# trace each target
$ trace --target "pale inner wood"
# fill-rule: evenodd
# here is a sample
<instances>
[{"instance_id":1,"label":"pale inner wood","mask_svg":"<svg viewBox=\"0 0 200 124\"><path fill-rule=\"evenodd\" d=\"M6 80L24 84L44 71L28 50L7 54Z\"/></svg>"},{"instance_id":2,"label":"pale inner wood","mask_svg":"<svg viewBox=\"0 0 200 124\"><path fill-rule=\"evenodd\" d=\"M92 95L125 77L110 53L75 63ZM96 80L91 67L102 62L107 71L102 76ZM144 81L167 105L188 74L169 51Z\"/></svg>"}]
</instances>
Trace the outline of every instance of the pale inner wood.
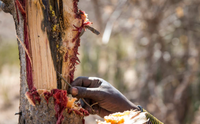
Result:
<instances>
[{"instance_id":1,"label":"pale inner wood","mask_svg":"<svg viewBox=\"0 0 200 124\"><path fill-rule=\"evenodd\" d=\"M29 34L29 40L31 48L30 53L32 58L33 68L32 66L33 80L34 86L38 89L47 89L49 90L57 88L57 84L56 73L54 68L53 61L51 56L51 52L49 42L47 36L47 31L43 32L41 28L41 24L44 17L43 14L42 10L41 5L39 2L39 1L28 0L28 14L27 14Z\"/></svg>"}]
</instances>

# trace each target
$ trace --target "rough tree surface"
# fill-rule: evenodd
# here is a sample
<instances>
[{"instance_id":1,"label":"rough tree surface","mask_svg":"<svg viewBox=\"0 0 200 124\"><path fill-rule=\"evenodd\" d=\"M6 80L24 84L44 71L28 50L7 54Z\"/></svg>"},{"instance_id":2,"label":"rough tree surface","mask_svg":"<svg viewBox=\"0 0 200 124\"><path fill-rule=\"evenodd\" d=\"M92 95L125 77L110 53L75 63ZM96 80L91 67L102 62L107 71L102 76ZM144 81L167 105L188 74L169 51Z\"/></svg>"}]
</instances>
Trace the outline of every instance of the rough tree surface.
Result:
<instances>
[{"instance_id":1,"label":"rough tree surface","mask_svg":"<svg viewBox=\"0 0 200 124\"><path fill-rule=\"evenodd\" d=\"M68 98L66 96L67 85L63 83L56 73L56 71L62 73L64 78L66 78L68 82L72 82L76 64L78 64L79 60L77 56L78 52L78 47L80 43L79 35L81 32L76 28L83 26L84 21L81 18L77 5L79 0L56 0L58 1L50 0L1 0L6 4L3 8L4 12L8 12L12 14L15 22L18 39L18 43L20 64L20 96L19 119L19 124L80 124L84 123L84 116L88 115L87 111L80 109L80 111L68 108L67 107ZM39 92L39 89L45 89L44 92ZM58 89L65 89L63 90L56 90Z\"/></svg>"}]
</instances>

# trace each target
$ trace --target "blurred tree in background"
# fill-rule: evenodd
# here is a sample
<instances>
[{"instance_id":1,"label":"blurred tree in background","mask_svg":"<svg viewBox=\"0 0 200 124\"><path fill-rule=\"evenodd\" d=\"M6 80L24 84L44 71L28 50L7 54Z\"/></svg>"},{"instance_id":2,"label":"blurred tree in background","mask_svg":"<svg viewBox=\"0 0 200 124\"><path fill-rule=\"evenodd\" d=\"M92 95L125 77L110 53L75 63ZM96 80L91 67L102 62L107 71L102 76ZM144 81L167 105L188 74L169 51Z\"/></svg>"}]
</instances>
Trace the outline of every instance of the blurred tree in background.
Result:
<instances>
[{"instance_id":1,"label":"blurred tree in background","mask_svg":"<svg viewBox=\"0 0 200 124\"><path fill-rule=\"evenodd\" d=\"M101 32L101 36L92 35L91 31L87 31L81 38L81 46L79 50L81 63L77 67L76 76L94 76L103 78L112 84L128 97L131 101L144 107L151 113L167 124L198 124L200 120L200 50L200 0L80 0L79 4L79 8L85 11L89 16L90 21L94 22L93 26Z\"/></svg>"},{"instance_id":2,"label":"blurred tree in background","mask_svg":"<svg viewBox=\"0 0 200 124\"><path fill-rule=\"evenodd\" d=\"M103 78L113 84L130 99L134 102L140 104L158 118L166 123L175 124L198 123L198 117L196 116L199 112L200 98L200 69L199 65L200 61L200 0L113 0L109 1L91 0L90 5L80 7L89 14L89 19L94 22L94 26L101 30L102 37L98 37L91 35L89 31L82 37L81 52L81 67L76 70L80 70L77 75L92 76L97 76ZM103 35L107 35L110 29L112 33L109 42L102 40ZM79 5L88 4L89 0L86 2L81 0Z\"/></svg>"}]
</instances>

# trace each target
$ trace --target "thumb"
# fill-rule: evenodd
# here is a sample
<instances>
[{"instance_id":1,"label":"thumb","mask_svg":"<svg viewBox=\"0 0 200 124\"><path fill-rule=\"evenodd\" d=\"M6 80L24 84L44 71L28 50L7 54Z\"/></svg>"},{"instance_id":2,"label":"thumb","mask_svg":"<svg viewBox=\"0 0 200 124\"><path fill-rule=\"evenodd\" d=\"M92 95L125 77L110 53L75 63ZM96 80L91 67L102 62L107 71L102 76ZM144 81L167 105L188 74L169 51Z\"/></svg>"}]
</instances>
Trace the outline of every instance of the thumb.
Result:
<instances>
[{"instance_id":1,"label":"thumb","mask_svg":"<svg viewBox=\"0 0 200 124\"><path fill-rule=\"evenodd\" d=\"M96 100L99 98L98 88L91 88L81 87L75 86L77 87L72 87L69 91L72 95L73 97L86 98Z\"/></svg>"}]
</instances>

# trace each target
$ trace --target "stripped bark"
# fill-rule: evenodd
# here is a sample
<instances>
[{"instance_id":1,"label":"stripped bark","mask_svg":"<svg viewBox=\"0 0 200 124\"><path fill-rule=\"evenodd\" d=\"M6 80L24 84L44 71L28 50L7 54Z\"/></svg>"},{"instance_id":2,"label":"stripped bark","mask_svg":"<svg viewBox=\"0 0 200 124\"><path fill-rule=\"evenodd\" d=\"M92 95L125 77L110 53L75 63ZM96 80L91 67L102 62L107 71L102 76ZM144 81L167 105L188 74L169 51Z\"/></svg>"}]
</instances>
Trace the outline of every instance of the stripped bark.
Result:
<instances>
[{"instance_id":1,"label":"stripped bark","mask_svg":"<svg viewBox=\"0 0 200 124\"><path fill-rule=\"evenodd\" d=\"M76 64L78 64L79 60L77 56L78 52L78 48L80 41L79 37L80 31L73 27L80 27L84 21L80 17L78 8L77 7L77 0L47 0L2 0L5 4L3 10L12 14L15 22L16 30L18 36L21 42L22 43L18 42L20 65L20 105L19 109L20 113L19 118L19 123L23 124L79 124L84 123L83 117L88 114L85 110L81 109L79 111L72 109L66 108L66 103L64 106L63 101L59 101L58 95L66 94L67 86L63 83L56 73L56 71L62 73L64 78L66 78L69 82L73 81L73 76L75 69ZM35 89L44 89L49 92L39 92ZM56 94L53 89L64 89L62 90L57 90L60 94ZM65 98L67 103L67 97L61 97L61 100ZM25 93L29 98L29 100L26 98ZM24 50L27 49L28 53ZM47 93L48 96L44 95Z\"/></svg>"}]
</instances>

